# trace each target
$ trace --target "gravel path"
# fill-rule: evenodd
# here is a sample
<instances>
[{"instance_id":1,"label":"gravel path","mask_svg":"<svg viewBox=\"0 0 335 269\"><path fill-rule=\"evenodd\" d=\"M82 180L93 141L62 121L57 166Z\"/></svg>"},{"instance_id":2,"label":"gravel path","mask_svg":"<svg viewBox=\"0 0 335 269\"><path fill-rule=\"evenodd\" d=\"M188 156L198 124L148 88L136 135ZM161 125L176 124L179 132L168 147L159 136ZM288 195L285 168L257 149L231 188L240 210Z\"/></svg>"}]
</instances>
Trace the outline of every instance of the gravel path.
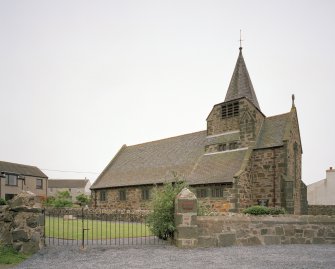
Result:
<instances>
[{"instance_id":1,"label":"gravel path","mask_svg":"<svg viewBox=\"0 0 335 269\"><path fill-rule=\"evenodd\" d=\"M298 268L319 269L324 268L331 269L335 269L335 245L278 245L270 246L233 247L185 250L179 249L173 246L141 246L105 247L101 246L97 247L91 247L85 250L81 250L77 247L48 247L33 256L15 268L32 268L36 269L55 268L70 269L81 268L162 268L184 268L186 269L207 268L241 269L246 268L250 269L255 268L260 269L264 268L279 269L287 268L292 269Z\"/></svg>"}]
</instances>

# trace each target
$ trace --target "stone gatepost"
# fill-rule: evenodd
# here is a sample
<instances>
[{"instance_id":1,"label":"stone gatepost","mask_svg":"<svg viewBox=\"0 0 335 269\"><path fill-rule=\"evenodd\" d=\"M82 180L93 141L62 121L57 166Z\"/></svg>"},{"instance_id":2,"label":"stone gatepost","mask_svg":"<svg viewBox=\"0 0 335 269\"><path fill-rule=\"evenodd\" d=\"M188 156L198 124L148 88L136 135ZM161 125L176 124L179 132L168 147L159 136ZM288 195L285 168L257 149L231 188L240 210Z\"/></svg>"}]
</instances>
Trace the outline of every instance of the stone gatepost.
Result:
<instances>
[{"instance_id":1,"label":"stone gatepost","mask_svg":"<svg viewBox=\"0 0 335 269\"><path fill-rule=\"evenodd\" d=\"M0 206L0 244L9 245L13 246L16 250L25 254L32 254L44 247L44 218L41 205L37 196L31 192L23 191L7 203L10 205Z\"/></svg>"},{"instance_id":2,"label":"stone gatepost","mask_svg":"<svg viewBox=\"0 0 335 269\"><path fill-rule=\"evenodd\" d=\"M198 237L197 214L197 199L194 193L192 193L189 189L185 188L176 196L175 202L175 218L176 230L174 234L174 237L177 247L186 248L190 248L197 247L198 243Z\"/></svg>"}]
</instances>

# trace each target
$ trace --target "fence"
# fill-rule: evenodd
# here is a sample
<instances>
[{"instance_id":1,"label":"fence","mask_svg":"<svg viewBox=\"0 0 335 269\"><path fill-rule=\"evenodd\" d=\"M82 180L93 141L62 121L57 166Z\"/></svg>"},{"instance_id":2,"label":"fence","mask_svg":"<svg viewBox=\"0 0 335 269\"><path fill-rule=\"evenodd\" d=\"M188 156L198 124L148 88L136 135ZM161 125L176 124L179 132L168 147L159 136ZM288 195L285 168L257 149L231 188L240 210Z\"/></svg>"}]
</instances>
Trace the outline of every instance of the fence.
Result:
<instances>
[{"instance_id":1,"label":"fence","mask_svg":"<svg viewBox=\"0 0 335 269\"><path fill-rule=\"evenodd\" d=\"M79 245L83 248L88 245L157 245L166 244L166 241L160 239L152 234L146 221L148 212L144 211L115 210L103 209L95 209L55 208L48 208L44 210L44 227L45 241L46 245Z\"/></svg>"}]
</instances>

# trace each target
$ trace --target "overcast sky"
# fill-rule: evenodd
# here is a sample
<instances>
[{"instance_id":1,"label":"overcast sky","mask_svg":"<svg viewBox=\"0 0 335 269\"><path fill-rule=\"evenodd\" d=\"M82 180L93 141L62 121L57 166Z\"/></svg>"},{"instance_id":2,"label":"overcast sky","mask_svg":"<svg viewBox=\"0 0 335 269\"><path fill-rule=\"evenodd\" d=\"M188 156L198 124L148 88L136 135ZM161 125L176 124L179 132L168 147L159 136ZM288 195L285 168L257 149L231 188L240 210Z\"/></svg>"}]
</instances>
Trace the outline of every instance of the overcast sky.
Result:
<instances>
[{"instance_id":1,"label":"overcast sky","mask_svg":"<svg viewBox=\"0 0 335 269\"><path fill-rule=\"evenodd\" d=\"M291 109L291 94L295 93L303 147L303 181L308 184L324 178L326 169L335 165L334 81L335 77L335 1L222 1L170 0L70 1L30 1L0 0L0 121L1 125L0 160L38 166L51 178L90 178L93 182L123 144L131 145L206 129L206 119L214 104L223 102L238 55L240 28L243 35L243 54L262 112L267 116L285 113ZM58 172L49 170L87 172L83 173Z\"/></svg>"}]
</instances>

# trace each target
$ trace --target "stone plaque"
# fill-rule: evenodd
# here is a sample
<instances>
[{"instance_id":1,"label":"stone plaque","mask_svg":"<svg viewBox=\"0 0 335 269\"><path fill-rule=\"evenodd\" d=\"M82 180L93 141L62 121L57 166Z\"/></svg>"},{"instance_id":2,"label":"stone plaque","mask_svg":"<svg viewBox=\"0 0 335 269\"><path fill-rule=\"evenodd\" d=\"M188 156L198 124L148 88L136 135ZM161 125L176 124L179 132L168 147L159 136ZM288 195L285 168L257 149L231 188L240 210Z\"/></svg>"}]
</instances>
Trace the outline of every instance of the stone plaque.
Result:
<instances>
[{"instance_id":1,"label":"stone plaque","mask_svg":"<svg viewBox=\"0 0 335 269\"><path fill-rule=\"evenodd\" d=\"M258 199L258 205L262 206L266 206L267 208L269 201L268 199Z\"/></svg>"},{"instance_id":2,"label":"stone plaque","mask_svg":"<svg viewBox=\"0 0 335 269\"><path fill-rule=\"evenodd\" d=\"M187 200L185 201L181 201L181 206L183 210L188 211L193 211L194 209L194 201L192 200Z\"/></svg>"}]
</instances>

